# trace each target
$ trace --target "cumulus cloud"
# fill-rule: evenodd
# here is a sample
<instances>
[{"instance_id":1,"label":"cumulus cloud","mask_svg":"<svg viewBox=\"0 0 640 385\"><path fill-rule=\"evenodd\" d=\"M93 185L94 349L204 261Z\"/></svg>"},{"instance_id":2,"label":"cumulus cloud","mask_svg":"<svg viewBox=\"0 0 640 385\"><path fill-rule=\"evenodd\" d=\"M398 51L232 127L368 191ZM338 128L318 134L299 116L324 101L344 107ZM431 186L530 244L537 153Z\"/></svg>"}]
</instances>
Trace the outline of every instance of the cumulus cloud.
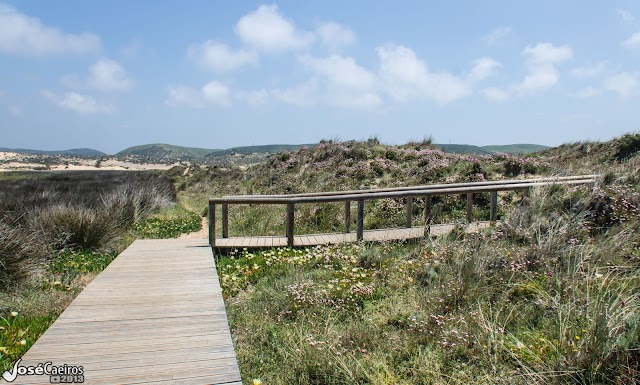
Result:
<instances>
[{"instance_id":1,"label":"cumulus cloud","mask_svg":"<svg viewBox=\"0 0 640 385\"><path fill-rule=\"evenodd\" d=\"M45 91L41 91L41 95L54 103L60 108L72 111L79 114L85 115L105 113L110 113L115 111L115 106L105 103L101 103L90 96L81 94L74 92L67 92L61 95L55 94L49 91L43 90Z\"/></svg>"},{"instance_id":2,"label":"cumulus cloud","mask_svg":"<svg viewBox=\"0 0 640 385\"><path fill-rule=\"evenodd\" d=\"M274 97L286 103L306 107L316 105L318 102L318 90L319 88L317 79L312 79L304 83L283 89L277 88L271 91Z\"/></svg>"},{"instance_id":3,"label":"cumulus cloud","mask_svg":"<svg viewBox=\"0 0 640 385\"><path fill-rule=\"evenodd\" d=\"M593 64L589 63L584 66L574 68L569 72L570 76L581 79L592 78L596 77L603 73L606 67L606 62L598 62L600 63Z\"/></svg>"},{"instance_id":4,"label":"cumulus cloud","mask_svg":"<svg viewBox=\"0 0 640 385\"><path fill-rule=\"evenodd\" d=\"M203 107L204 105L200 92L196 89L189 87L179 85L177 86L168 86L168 96L166 102L166 104L172 107L185 106L196 108Z\"/></svg>"},{"instance_id":5,"label":"cumulus cloud","mask_svg":"<svg viewBox=\"0 0 640 385\"><path fill-rule=\"evenodd\" d=\"M331 50L336 51L346 46L354 44L356 41L355 35L349 27L333 22L326 22L328 23L323 23L317 27L316 32L322 44Z\"/></svg>"},{"instance_id":6,"label":"cumulus cloud","mask_svg":"<svg viewBox=\"0 0 640 385\"><path fill-rule=\"evenodd\" d=\"M539 43L534 46L527 46L522 53L524 57L528 72L525 78L517 87L517 92L521 94L532 94L544 91L555 86L558 82L560 77L556 67L560 63L572 59L573 53L570 47L566 46L555 46L551 43Z\"/></svg>"},{"instance_id":7,"label":"cumulus cloud","mask_svg":"<svg viewBox=\"0 0 640 385\"><path fill-rule=\"evenodd\" d=\"M302 49L307 47L313 42L314 38L312 33L298 29L293 21L284 17L279 13L277 5L274 4L270 5L262 5L256 10L244 16L237 22L235 30L237 34L244 43L261 51L273 52Z\"/></svg>"},{"instance_id":8,"label":"cumulus cloud","mask_svg":"<svg viewBox=\"0 0 640 385\"><path fill-rule=\"evenodd\" d=\"M430 99L439 104L445 104L466 97L472 93L474 83L484 79L492 74L499 64L489 58L483 58L476 61L472 70L467 77L457 76L447 72L432 72L423 61L418 58L414 51L407 47L400 45L387 45L376 48L376 50L380 63L379 76L390 96L397 101L407 101L413 99L425 98Z\"/></svg>"},{"instance_id":9,"label":"cumulus cloud","mask_svg":"<svg viewBox=\"0 0 640 385\"><path fill-rule=\"evenodd\" d=\"M316 73L322 75L329 82L330 86L338 88L361 89L370 89L374 87L376 80L375 75L371 72L358 65L353 58L336 55L332 55L326 58L318 58L307 55L299 57L301 63Z\"/></svg>"},{"instance_id":10,"label":"cumulus cloud","mask_svg":"<svg viewBox=\"0 0 640 385\"><path fill-rule=\"evenodd\" d=\"M201 89L201 93L204 100L209 103L223 107L231 106L231 96L229 87L217 81L212 81L204 85Z\"/></svg>"},{"instance_id":11,"label":"cumulus cloud","mask_svg":"<svg viewBox=\"0 0 640 385\"><path fill-rule=\"evenodd\" d=\"M232 106L232 96L230 88L226 85L218 81L211 81L199 89L180 85L176 86L170 86L168 89L168 96L165 103L172 107L185 106L193 108L201 108L209 106L228 107Z\"/></svg>"},{"instance_id":12,"label":"cumulus cloud","mask_svg":"<svg viewBox=\"0 0 640 385\"><path fill-rule=\"evenodd\" d=\"M22 14L10 6L0 3L0 52L17 55L46 55L72 53L97 52L100 48L100 40L96 35L89 33L71 34L63 32L56 28L45 26L39 19Z\"/></svg>"},{"instance_id":13,"label":"cumulus cloud","mask_svg":"<svg viewBox=\"0 0 640 385\"><path fill-rule=\"evenodd\" d=\"M636 47L640 46L640 32L637 32L633 34L621 44L626 47L629 48Z\"/></svg>"},{"instance_id":14,"label":"cumulus cloud","mask_svg":"<svg viewBox=\"0 0 640 385\"><path fill-rule=\"evenodd\" d=\"M217 73L221 73L231 71L248 64L253 64L257 62L257 55L255 51L243 49L234 50L223 44L209 40L202 43L191 45L188 49L188 56L203 68Z\"/></svg>"},{"instance_id":15,"label":"cumulus cloud","mask_svg":"<svg viewBox=\"0 0 640 385\"><path fill-rule=\"evenodd\" d=\"M511 34L512 30L510 27L500 27L495 29L488 34L483 38L487 45L494 46L499 44L507 37Z\"/></svg>"},{"instance_id":16,"label":"cumulus cloud","mask_svg":"<svg viewBox=\"0 0 640 385\"><path fill-rule=\"evenodd\" d=\"M91 87L100 91L109 92L115 92L126 91L133 87L134 83L122 66L116 61L108 59L100 59L89 68L89 76L86 83Z\"/></svg>"},{"instance_id":17,"label":"cumulus cloud","mask_svg":"<svg viewBox=\"0 0 640 385\"><path fill-rule=\"evenodd\" d=\"M604 88L609 91L615 92L623 99L628 99L637 95L640 95L640 72L623 72L609 76L605 81Z\"/></svg>"}]
</instances>

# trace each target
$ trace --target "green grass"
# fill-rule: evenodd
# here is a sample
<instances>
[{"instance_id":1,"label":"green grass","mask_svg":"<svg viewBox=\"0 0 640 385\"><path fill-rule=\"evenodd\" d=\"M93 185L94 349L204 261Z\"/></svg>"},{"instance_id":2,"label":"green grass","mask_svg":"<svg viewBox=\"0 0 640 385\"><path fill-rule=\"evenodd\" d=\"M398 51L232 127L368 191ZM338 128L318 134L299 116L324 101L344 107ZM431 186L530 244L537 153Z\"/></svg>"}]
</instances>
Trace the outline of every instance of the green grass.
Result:
<instances>
[{"instance_id":1,"label":"green grass","mask_svg":"<svg viewBox=\"0 0 640 385\"><path fill-rule=\"evenodd\" d=\"M534 190L530 206L507 211L502 225L476 234L454 233L420 244L361 244L300 249L277 249L252 252L241 250L219 258L217 266L244 382L260 377L264 383L311 384L469 384L571 384L632 383L639 370L640 328L640 241L638 212L632 209L640 202L633 187L617 186L604 193L584 188L553 188ZM609 213L606 221L589 215L591 206ZM617 208L626 201L625 216ZM603 204L601 195L612 197Z\"/></svg>"},{"instance_id":2,"label":"green grass","mask_svg":"<svg viewBox=\"0 0 640 385\"><path fill-rule=\"evenodd\" d=\"M154 215L133 225L133 231L139 236L143 238L158 238L162 239L169 238L175 238L182 234L199 231L201 228L201 219L198 214L188 211L180 206L176 205L170 209Z\"/></svg>"},{"instance_id":3,"label":"green grass","mask_svg":"<svg viewBox=\"0 0 640 385\"><path fill-rule=\"evenodd\" d=\"M16 312L9 312L0 317L0 372L10 369L14 361L23 356L30 347L46 330L55 320L59 314L55 313L43 316L23 316Z\"/></svg>"}]
</instances>

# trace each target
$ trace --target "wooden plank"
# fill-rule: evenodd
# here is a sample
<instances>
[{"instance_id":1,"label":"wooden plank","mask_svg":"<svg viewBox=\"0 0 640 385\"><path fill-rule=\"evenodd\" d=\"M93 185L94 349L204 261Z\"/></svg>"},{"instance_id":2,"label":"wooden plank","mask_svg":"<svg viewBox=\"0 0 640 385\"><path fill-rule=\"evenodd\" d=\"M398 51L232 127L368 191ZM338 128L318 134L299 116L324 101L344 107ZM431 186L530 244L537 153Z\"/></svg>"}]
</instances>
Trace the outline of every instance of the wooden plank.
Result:
<instances>
[{"instance_id":1,"label":"wooden plank","mask_svg":"<svg viewBox=\"0 0 640 385\"><path fill-rule=\"evenodd\" d=\"M55 365L83 365L86 384L139 383L192 384L203 383L237 383L241 382L211 249L202 240L146 240L135 242L92 281L23 357L24 363L53 361ZM17 378L16 384L49 382L48 376L31 376Z\"/></svg>"}]
</instances>

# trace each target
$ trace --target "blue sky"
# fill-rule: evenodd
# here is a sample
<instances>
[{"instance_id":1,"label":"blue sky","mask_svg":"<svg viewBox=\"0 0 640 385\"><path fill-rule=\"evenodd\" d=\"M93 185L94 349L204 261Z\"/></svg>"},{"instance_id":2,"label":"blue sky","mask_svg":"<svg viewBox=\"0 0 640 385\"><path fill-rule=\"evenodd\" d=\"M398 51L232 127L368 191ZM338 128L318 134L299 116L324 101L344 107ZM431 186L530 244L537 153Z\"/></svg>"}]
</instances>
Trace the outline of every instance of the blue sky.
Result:
<instances>
[{"instance_id":1,"label":"blue sky","mask_svg":"<svg viewBox=\"0 0 640 385\"><path fill-rule=\"evenodd\" d=\"M132 145L157 142L212 148L279 143L313 143L323 139L365 139L376 136L386 143L397 144L432 136L440 143L492 144L529 143L552 145L581 140L605 140L640 128L640 2L636 1L453 1L441 2L413 1L280 1L276 3L248 1L48 1L0 1L0 147L55 149L91 147L111 154Z\"/></svg>"}]
</instances>

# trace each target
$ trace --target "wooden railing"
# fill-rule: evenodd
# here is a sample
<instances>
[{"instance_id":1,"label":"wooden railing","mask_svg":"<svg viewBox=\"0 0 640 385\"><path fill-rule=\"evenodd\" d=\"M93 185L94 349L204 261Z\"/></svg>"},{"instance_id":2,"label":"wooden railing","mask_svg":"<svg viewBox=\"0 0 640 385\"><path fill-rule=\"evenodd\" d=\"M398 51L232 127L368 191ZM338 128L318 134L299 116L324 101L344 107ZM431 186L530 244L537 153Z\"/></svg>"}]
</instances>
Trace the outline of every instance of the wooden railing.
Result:
<instances>
[{"instance_id":1,"label":"wooden railing","mask_svg":"<svg viewBox=\"0 0 640 385\"><path fill-rule=\"evenodd\" d=\"M345 232L350 233L351 213L351 201L357 201L356 240L362 241L364 233L364 205L367 200L391 198L406 198L406 227L412 227L413 199L417 197L425 197L424 221L428 226L431 216L431 200L432 196L451 195L467 195L467 219L470 223L473 219L472 213L473 195L479 193L490 193L490 221L495 222L497 210L497 192L502 191L521 190L527 193L531 187L543 186L555 184L581 184L594 182L599 175L580 175L578 176L552 177L521 180L510 180L414 186L407 187L344 191L281 195L249 195L227 196L209 199L209 244L214 248L216 244L216 205L221 205L222 238L229 238L228 211L231 204L281 204L287 206L286 217L286 234L288 246L294 246L295 204L314 203L345 202Z\"/></svg>"}]
</instances>

